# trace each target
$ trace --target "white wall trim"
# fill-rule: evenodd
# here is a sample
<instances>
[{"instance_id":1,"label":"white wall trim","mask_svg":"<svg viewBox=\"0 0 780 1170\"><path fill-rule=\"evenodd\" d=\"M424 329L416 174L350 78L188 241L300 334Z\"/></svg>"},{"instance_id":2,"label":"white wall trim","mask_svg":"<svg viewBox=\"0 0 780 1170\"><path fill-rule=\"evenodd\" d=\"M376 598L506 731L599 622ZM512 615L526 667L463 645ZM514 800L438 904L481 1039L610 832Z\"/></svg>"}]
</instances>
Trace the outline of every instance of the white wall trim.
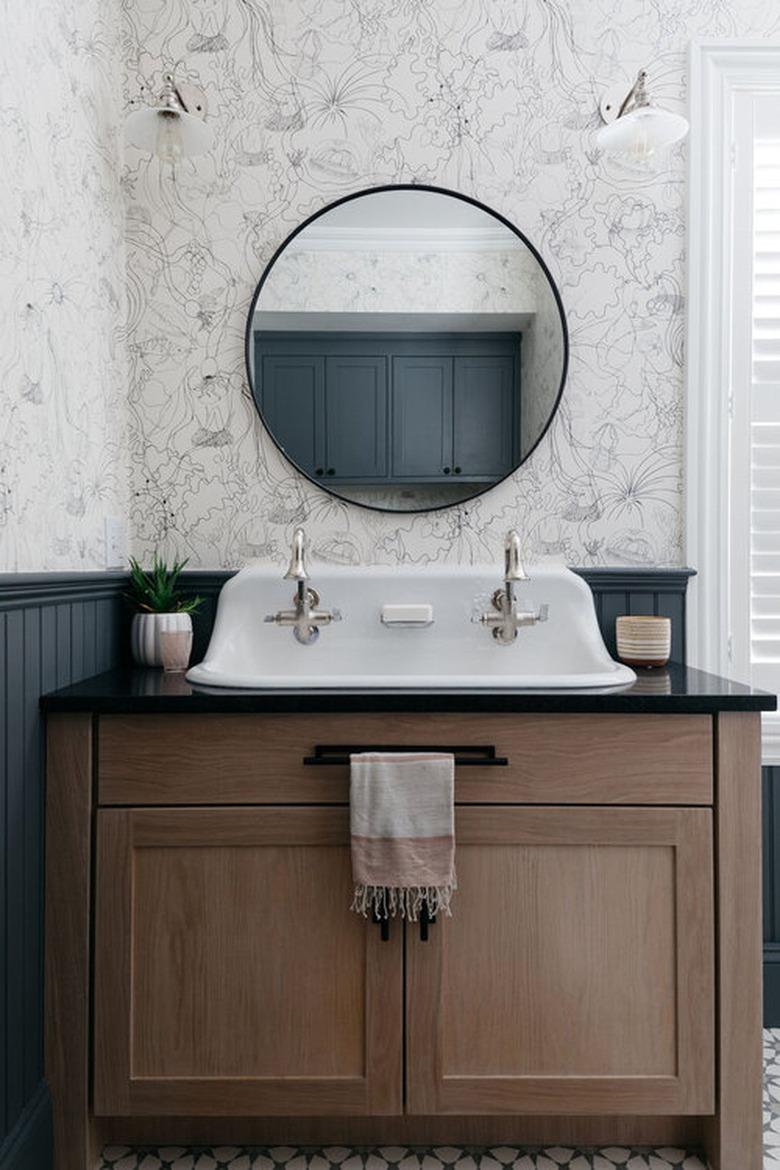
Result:
<instances>
[{"instance_id":1,"label":"white wall trim","mask_svg":"<svg viewBox=\"0 0 780 1170\"><path fill-rule=\"evenodd\" d=\"M689 144L687 340L685 470L686 562L699 570L690 593L688 640L691 665L725 675L731 670L728 641L729 521L729 432L731 281L731 261L728 229L732 212L731 169L732 121L737 94L780 92L780 42L708 41L691 42L689 67L691 133Z\"/></svg>"}]
</instances>

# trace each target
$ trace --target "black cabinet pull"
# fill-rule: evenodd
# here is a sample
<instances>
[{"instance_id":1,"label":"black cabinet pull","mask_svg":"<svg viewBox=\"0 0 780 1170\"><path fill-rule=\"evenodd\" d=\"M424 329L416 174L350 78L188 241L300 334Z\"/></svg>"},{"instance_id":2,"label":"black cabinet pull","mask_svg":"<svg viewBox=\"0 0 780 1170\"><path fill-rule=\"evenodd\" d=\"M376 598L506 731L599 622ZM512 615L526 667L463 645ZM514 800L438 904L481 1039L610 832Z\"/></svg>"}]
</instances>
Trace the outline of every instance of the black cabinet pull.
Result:
<instances>
[{"instance_id":1,"label":"black cabinet pull","mask_svg":"<svg viewBox=\"0 0 780 1170\"><path fill-rule=\"evenodd\" d=\"M445 466L443 469L443 473L446 475L449 475L451 470L449 466Z\"/></svg>"},{"instance_id":2,"label":"black cabinet pull","mask_svg":"<svg viewBox=\"0 0 780 1170\"><path fill-rule=\"evenodd\" d=\"M309 766L350 766L350 755L366 752L379 752L396 753L409 752L416 753L433 752L452 753L455 758L455 765L459 767L468 766L486 767L491 766L507 766L509 762L508 757L497 755L495 745L441 745L428 743L423 745L399 744L369 745L365 744L315 745L314 754L303 757L303 764Z\"/></svg>"},{"instance_id":3,"label":"black cabinet pull","mask_svg":"<svg viewBox=\"0 0 780 1170\"><path fill-rule=\"evenodd\" d=\"M335 475L335 469L333 468L328 468L327 473L327 475L331 476Z\"/></svg>"},{"instance_id":4,"label":"black cabinet pull","mask_svg":"<svg viewBox=\"0 0 780 1170\"><path fill-rule=\"evenodd\" d=\"M426 943L429 939L429 927L436 923L436 916L429 913L427 901L423 903L420 912L419 924L420 926L420 940Z\"/></svg>"},{"instance_id":5,"label":"black cabinet pull","mask_svg":"<svg viewBox=\"0 0 780 1170\"><path fill-rule=\"evenodd\" d=\"M456 474L460 474L461 472L461 467L459 466L455 466L454 469L454 473Z\"/></svg>"},{"instance_id":6,"label":"black cabinet pull","mask_svg":"<svg viewBox=\"0 0 780 1170\"><path fill-rule=\"evenodd\" d=\"M324 469L321 467L319 467L315 469L315 474L318 476L322 476L324 473Z\"/></svg>"},{"instance_id":7,"label":"black cabinet pull","mask_svg":"<svg viewBox=\"0 0 780 1170\"><path fill-rule=\"evenodd\" d=\"M380 937L381 941L389 941L390 937L390 922L389 917L380 917L374 909L372 916L373 922L380 926Z\"/></svg>"}]
</instances>

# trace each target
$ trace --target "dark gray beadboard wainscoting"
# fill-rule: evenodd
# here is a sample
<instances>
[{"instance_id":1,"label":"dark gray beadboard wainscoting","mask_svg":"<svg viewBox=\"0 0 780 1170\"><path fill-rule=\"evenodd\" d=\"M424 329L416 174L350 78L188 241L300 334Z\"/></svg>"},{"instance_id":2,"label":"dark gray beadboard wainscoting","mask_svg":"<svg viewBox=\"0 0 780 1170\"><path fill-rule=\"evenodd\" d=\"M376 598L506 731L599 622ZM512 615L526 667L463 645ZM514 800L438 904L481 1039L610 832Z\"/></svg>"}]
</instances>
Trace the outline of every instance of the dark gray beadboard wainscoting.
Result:
<instances>
[{"instance_id":1,"label":"dark gray beadboard wainscoting","mask_svg":"<svg viewBox=\"0 0 780 1170\"><path fill-rule=\"evenodd\" d=\"M43 727L38 708L41 693L121 664L124 574L90 574L0 574L0 765L2 769L2 797L0 801L0 835L3 853L0 874L0 1170L49 1170L51 1155L51 1122L49 1097L43 1077L42 993L43 975L42 934L43 902Z\"/></svg>"},{"instance_id":2,"label":"dark gray beadboard wainscoting","mask_svg":"<svg viewBox=\"0 0 780 1170\"><path fill-rule=\"evenodd\" d=\"M762 769L764 818L763 823L763 884L764 906L764 1023L766 1027L780 1027L780 766L767 766Z\"/></svg>"}]
</instances>

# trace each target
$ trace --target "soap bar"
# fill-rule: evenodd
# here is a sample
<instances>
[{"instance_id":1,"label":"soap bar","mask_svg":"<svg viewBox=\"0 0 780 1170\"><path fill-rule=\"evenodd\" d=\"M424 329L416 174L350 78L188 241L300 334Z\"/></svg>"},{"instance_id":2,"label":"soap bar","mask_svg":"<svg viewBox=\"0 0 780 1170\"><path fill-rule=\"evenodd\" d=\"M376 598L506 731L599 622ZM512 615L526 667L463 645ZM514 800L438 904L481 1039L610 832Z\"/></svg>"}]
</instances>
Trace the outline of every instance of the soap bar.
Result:
<instances>
[{"instance_id":1,"label":"soap bar","mask_svg":"<svg viewBox=\"0 0 780 1170\"><path fill-rule=\"evenodd\" d=\"M433 624L433 605L424 603L397 603L383 605L381 611L381 622L386 625L427 626Z\"/></svg>"}]
</instances>

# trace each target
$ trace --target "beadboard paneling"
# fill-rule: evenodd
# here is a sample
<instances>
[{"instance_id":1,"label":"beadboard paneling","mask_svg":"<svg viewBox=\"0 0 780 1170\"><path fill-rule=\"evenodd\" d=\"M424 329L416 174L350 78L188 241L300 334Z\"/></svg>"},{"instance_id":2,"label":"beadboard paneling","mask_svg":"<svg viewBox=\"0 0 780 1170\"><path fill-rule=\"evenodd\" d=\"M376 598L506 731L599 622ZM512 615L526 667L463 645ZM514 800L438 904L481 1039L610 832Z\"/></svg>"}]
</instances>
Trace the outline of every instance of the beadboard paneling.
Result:
<instances>
[{"instance_id":1,"label":"beadboard paneling","mask_svg":"<svg viewBox=\"0 0 780 1170\"><path fill-rule=\"evenodd\" d=\"M574 570L587 581L593 591L597 615L604 639L611 654L616 655L615 618L628 614L645 614L670 617L672 621L671 659L676 662L686 663L686 593L689 580L695 574L693 569L649 569L579 568Z\"/></svg>"},{"instance_id":2,"label":"beadboard paneling","mask_svg":"<svg viewBox=\"0 0 780 1170\"><path fill-rule=\"evenodd\" d=\"M0 801L0 838L4 863L0 865L0 1161L0 1170L47 1170L50 1157L50 1107L43 1077L42 982L44 739L38 701L42 693L120 664L124 622L122 596L124 574L0 574L0 761L3 797Z\"/></svg>"}]
</instances>

